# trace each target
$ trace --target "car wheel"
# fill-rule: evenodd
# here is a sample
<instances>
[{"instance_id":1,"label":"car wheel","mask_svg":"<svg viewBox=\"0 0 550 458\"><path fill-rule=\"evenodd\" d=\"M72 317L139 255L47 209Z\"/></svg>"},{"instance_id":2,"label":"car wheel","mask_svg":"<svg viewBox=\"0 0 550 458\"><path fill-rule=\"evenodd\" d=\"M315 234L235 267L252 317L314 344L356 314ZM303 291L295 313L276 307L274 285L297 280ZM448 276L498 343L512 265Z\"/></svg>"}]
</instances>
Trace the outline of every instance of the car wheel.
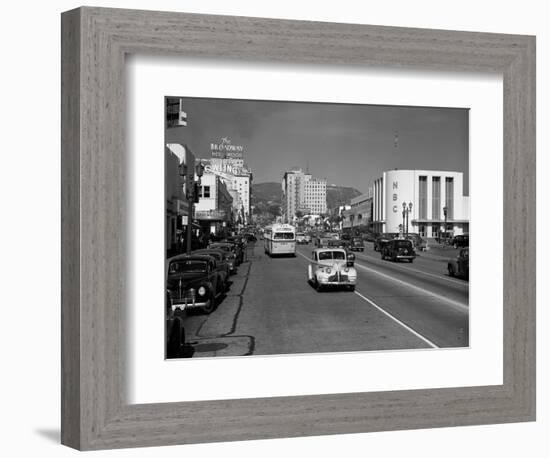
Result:
<instances>
[{"instance_id":1,"label":"car wheel","mask_svg":"<svg viewBox=\"0 0 550 458\"><path fill-rule=\"evenodd\" d=\"M322 285L317 281L319 280L315 279L314 285L317 292L321 292L322 290Z\"/></svg>"},{"instance_id":2,"label":"car wheel","mask_svg":"<svg viewBox=\"0 0 550 458\"><path fill-rule=\"evenodd\" d=\"M354 292L355 290L355 285L350 285L348 288L350 292Z\"/></svg>"},{"instance_id":3,"label":"car wheel","mask_svg":"<svg viewBox=\"0 0 550 458\"><path fill-rule=\"evenodd\" d=\"M413 259L409 259L409 263L413 263Z\"/></svg>"},{"instance_id":4,"label":"car wheel","mask_svg":"<svg viewBox=\"0 0 550 458\"><path fill-rule=\"evenodd\" d=\"M453 269L452 265L448 265L448 270L449 276L454 277L454 267Z\"/></svg>"},{"instance_id":5,"label":"car wheel","mask_svg":"<svg viewBox=\"0 0 550 458\"><path fill-rule=\"evenodd\" d=\"M384 260L385 258L385 256L383 252L381 252L381 259Z\"/></svg>"},{"instance_id":6,"label":"car wheel","mask_svg":"<svg viewBox=\"0 0 550 458\"><path fill-rule=\"evenodd\" d=\"M184 328L180 320L176 318L173 323L169 338L167 343L167 347L166 351L167 355L167 358L177 358L181 356L182 348L185 343L185 333Z\"/></svg>"},{"instance_id":7,"label":"car wheel","mask_svg":"<svg viewBox=\"0 0 550 458\"><path fill-rule=\"evenodd\" d=\"M203 308L203 312L204 314L208 314L212 313L215 307L215 297L214 292L211 292L209 300L209 304L208 306Z\"/></svg>"}]
</instances>

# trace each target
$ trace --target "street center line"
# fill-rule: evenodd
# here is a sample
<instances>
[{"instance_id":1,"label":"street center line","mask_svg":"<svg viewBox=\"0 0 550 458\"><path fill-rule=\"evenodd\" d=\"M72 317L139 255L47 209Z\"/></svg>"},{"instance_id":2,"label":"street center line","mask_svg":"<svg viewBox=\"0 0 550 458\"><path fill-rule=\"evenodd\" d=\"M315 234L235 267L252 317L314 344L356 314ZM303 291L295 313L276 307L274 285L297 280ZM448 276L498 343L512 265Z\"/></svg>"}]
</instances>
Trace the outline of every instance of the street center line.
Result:
<instances>
[{"instance_id":1,"label":"street center line","mask_svg":"<svg viewBox=\"0 0 550 458\"><path fill-rule=\"evenodd\" d=\"M363 295L357 291L355 291L356 296L357 295L374 307L379 311L398 324L420 339L433 348L441 348L425 337L388 312L368 298Z\"/></svg>"},{"instance_id":2,"label":"street center line","mask_svg":"<svg viewBox=\"0 0 550 458\"><path fill-rule=\"evenodd\" d=\"M401 326L433 348L440 348L440 347L407 325L375 303L357 291L353 292L360 297L372 306ZM296 253L303 257L308 261L311 260L306 256L297 250Z\"/></svg>"},{"instance_id":3,"label":"street center line","mask_svg":"<svg viewBox=\"0 0 550 458\"><path fill-rule=\"evenodd\" d=\"M378 271L374 269L355 262L355 266L356 266L362 269L380 276L390 281L396 282L403 286L407 287L416 291L424 295L432 296L462 311L469 311L469 307L466 305L454 300L448 298L407 282L402 280L383 273Z\"/></svg>"},{"instance_id":4,"label":"street center line","mask_svg":"<svg viewBox=\"0 0 550 458\"><path fill-rule=\"evenodd\" d=\"M457 308L461 311L469 312L469 307L457 301L455 301L444 296L437 294L425 289L383 273L378 271L374 269L355 262L355 266L367 271L373 273L382 277L390 281L393 281L403 286L407 287L416 291L424 295L430 296L434 297L443 302L446 303L455 308ZM310 259L298 251L295 252L310 262Z\"/></svg>"},{"instance_id":5,"label":"street center line","mask_svg":"<svg viewBox=\"0 0 550 458\"><path fill-rule=\"evenodd\" d=\"M445 276L436 274L429 272L424 271L410 267L405 267L395 263L390 265L401 270L404 272L408 271L412 271L444 280L463 286L465 286L465 283ZM370 261L378 265L385 265L381 263L385 262L379 258L372 256L361 254L361 259L366 261ZM381 264L377 264L378 261Z\"/></svg>"}]
</instances>

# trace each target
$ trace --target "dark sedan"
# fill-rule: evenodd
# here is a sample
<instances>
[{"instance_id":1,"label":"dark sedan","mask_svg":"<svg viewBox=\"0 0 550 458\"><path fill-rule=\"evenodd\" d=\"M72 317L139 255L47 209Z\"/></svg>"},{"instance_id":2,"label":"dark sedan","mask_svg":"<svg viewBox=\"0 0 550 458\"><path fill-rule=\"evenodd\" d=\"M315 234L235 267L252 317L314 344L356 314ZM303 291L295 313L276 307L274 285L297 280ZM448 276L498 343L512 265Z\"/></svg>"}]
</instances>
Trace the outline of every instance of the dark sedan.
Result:
<instances>
[{"instance_id":1,"label":"dark sedan","mask_svg":"<svg viewBox=\"0 0 550 458\"><path fill-rule=\"evenodd\" d=\"M210 256L192 254L188 255L184 254L168 259L167 283L168 299L172 307L190 309L197 308L208 314L215 310L216 300L225 290L225 286L220 279L219 273L216 260Z\"/></svg>"},{"instance_id":2,"label":"dark sedan","mask_svg":"<svg viewBox=\"0 0 550 458\"><path fill-rule=\"evenodd\" d=\"M397 237L399 235L396 233L383 233L378 236L374 242L374 251L381 251L382 246L384 246L386 242L387 242Z\"/></svg>"},{"instance_id":3,"label":"dark sedan","mask_svg":"<svg viewBox=\"0 0 550 458\"><path fill-rule=\"evenodd\" d=\"M389 259L395 262L399 260L408 260L411 264L416 256L416 254L413 245L411 241L407 239L394 239L385 243L381 250L381 259Z\"/></svg>"},{"instance_id":4,"label":"dark sedan","mask_svg":"<svg viewBox=\"0 0 550 458\"><path fill-rule=\"evenodd\" d=\"M231 273L236 273L237 267L240 263L239 257L237 254L238 248L235 243L223 242L216 242L208 245L208 249L212 249L221 250L225 252L229 255L228 261L230 268Z\"/></svg>"}]
</instances>

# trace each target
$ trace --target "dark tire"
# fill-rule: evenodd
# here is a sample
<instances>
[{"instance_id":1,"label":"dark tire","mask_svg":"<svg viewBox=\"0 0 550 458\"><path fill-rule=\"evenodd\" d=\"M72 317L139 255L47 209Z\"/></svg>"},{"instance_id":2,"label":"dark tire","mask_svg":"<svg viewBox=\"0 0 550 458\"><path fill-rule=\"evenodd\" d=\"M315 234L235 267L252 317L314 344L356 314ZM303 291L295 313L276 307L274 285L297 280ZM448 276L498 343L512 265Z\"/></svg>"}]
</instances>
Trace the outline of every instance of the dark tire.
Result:
<instances>
[{"instance_id":1,"label":"dark tire","mask_svg":"<svg viewBox=\"0 0 550 458\"><path fill-rule=\"evenodd\" d=\"M454 277L455 276L454 269L452 266L453 265L448 265L448 272L450 277Z\"/></svg>"},{"instance_id":2,"label":"dark tire","mask_svg":"<svg viewBox=\"0 0 550 458\"><path fill-rule=\"evenodd\" d=\"M355 285L350 285L348 288L350 292L354 292L355 290Z\"/></svg>"},{"instance_id":3,"label":"dark tire","mask_svg":"<svg viewBox=\"0 0 550 458\"><path fill-rule=\"evenodd\" d=\"M413 263L413 259L409 259L409 263Z\"/></svg>"},{"instance_id":4,"label":"dark tire","mask_svg":"<svg viewBox=\"0 0 550 458\"><path fill-rule=\"evenodd\" d=\"M384 260L385 260L385 256L383 252L381 252L381 259Z\"/></svg>"},{"instance_id":5,"label":"dark tire","mask_svg":"<svg viewBox=\"0 0 550 458\"><path fill-rule=\"evenodd\" d=\"M317 292L322 292L322 286L315 278L314 282L314 286Z\"/></svg>"},{"instance_id":6,"label":"dark tire","mask_svg":"<svg viewBox=\"0 0 550 458\"><path fill-rule=\"evenodd\" d=\"M175 318L170 331L170 335L167 344L167 358L177 358L181 356L185 342L185 332L182 324L180 320L177 318Z\"/></svg>"},{"instance_id":7,"label":"dark tire","mask_svg":"<svg viewBox=\"0 0 550 458\"><path fill-rule=\"evenodd\" d=\"M209 301L209 306L202 309L202 312L205 314L209 314L213 312L215 308L215 295L213 291L212 290Z\"/></svg>"}]
</instances>

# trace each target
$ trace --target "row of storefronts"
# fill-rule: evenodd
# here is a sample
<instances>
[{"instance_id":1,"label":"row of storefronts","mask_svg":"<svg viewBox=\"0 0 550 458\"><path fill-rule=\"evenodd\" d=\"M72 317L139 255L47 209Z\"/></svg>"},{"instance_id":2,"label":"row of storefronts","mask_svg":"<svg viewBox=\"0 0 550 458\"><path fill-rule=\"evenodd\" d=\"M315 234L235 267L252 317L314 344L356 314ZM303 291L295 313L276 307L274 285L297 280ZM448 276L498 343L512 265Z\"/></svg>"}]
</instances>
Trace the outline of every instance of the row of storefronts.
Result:
<instances>
[{"instance_id":1,"label":"row of storefronts","mask_svg":"<svg viewBox=\"0 0 550 458\"><path fill-rule=\"evenodd\" d=\"M232 145L231 140L226 137L219 142L210 144L210 158L197 158L185 143L186 137L187 115L183 110L181 99L166 99L167 128L165 134L166 145L165 152L165 244L168 255L186 251L190 242L192 247L199 246L214 235L223 235L247 224L250 218L250 193L252 174L243 161L243 146Z\"/></svg>"}]
</instances>

